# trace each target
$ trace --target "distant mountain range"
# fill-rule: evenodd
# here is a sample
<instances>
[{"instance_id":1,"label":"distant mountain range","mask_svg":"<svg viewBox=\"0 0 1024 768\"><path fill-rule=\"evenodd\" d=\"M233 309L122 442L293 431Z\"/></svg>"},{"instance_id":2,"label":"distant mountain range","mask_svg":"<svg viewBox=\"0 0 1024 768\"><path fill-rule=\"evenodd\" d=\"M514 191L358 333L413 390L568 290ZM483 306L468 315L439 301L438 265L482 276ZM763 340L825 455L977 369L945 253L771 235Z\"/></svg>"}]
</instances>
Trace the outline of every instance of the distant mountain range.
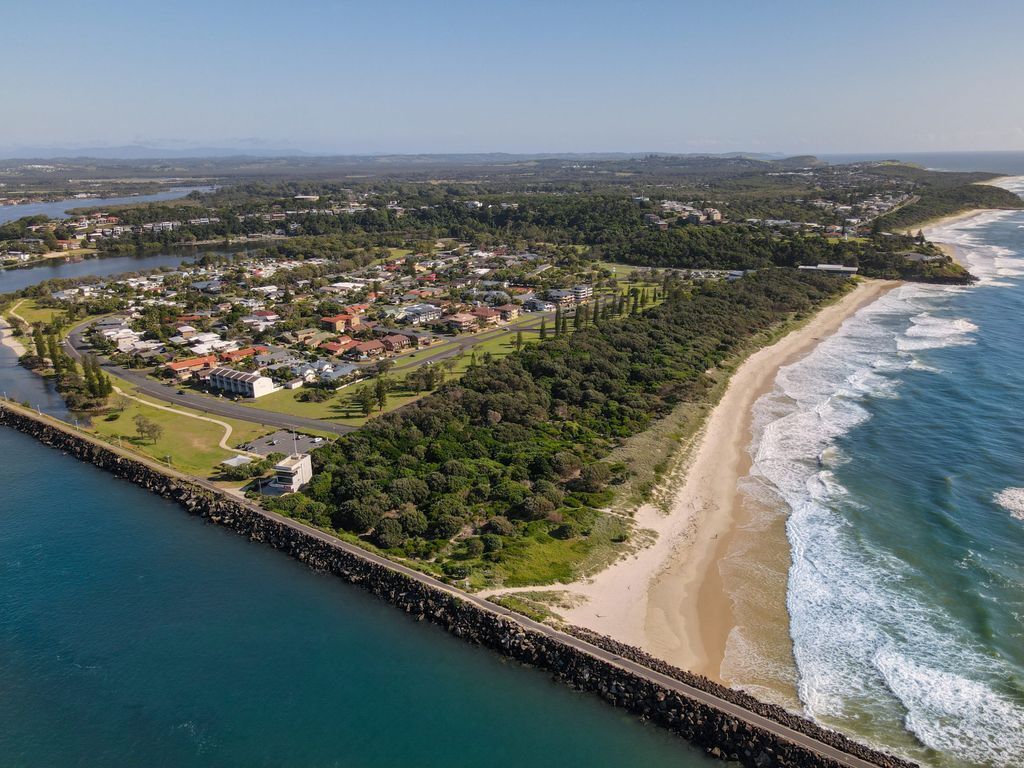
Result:
<instances>
[{"instance_id":1,"label":"distant mountain range","mask_svg":"<svg viewBox=\"0 0 1024 768\"><path fill-rule=\"evenodd\" d=\"M481 153L383 153L359 154L306 152L302 150L249 147L160 147L140 144L106 147L0 147L0 158L14 160L147 160L233 158L348 158L361 161L417 163L452 162L475 164L554 160L593 161L626 160L648 156L739 158L767 161L784 159L787 155L780 153L755 153L741 152L719 153L621 152L508 153L501 152Z\"/></svg>"},{"instance_id":2,"label":"distant mountain range","mask_svg":"<svg viewBox=\"0 0 1024 768\"><path fill-rule=\"evenodd\" d=\"M0 147L0 158L8 159L35 160L81 159L128 160L239 157L296 157L309 156L309 153L293 149L233 148L213 147L181 147L177 148L157 147L139 144L109 147Z\"/></svg>"}]
</instances>

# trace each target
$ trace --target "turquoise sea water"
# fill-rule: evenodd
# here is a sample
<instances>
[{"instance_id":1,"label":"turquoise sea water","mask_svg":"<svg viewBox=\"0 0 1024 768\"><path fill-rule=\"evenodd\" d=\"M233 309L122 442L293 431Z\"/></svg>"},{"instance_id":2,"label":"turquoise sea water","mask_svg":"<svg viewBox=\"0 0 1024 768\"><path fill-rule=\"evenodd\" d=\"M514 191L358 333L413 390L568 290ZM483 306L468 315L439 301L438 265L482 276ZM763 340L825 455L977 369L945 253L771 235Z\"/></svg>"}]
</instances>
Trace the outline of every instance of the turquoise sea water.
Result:
<instances>
[{"instance_id":1,"label":"turquoise sea water","mask_svg":"<svg viewBox=\"0 0 1024 768\"><path fill-rule=\"evenodd\" d=\"M586 766L590 768L630 765L692 767L713 763L687 744L593 698L564 688L539 671L524 668L409 617L335 578L317 574L285 556L193 518L171 504L12 431L0 430L3 488L0 494L0 766Z\"/></svg>"},{"instance_id":2,"label":"turquoise sea water","mask_svg":"<svg viewBox=\"0 0 1024 768\"><path fill-rule=\"evenodd\" d=\"M930 233L929 237L957 243L981 281L973 287L902 286L857 314L806 358L780 371L775 390L756 404L752 471L744 486L767 504L785 508L793 557L786 593L800 701L812 716L934 766L1024 766L1024 342L1024 212L994 212ZM1006 184L1024 192L1024 178Z\"/></svg>"}]
</instances>

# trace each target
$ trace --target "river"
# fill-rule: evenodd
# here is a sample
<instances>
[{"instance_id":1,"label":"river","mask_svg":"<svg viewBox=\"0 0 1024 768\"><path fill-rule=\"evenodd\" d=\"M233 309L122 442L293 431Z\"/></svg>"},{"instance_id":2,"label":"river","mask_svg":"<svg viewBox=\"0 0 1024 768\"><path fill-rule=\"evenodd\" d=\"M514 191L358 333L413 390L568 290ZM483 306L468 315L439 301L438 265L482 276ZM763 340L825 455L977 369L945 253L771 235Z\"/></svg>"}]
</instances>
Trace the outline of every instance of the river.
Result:
<instances>
[{"instance_id":1,"label":"river","mask_svg":"<svg viewBox=\"0 0 1024 768\"><path fill-rule=\"evenodd\" d=\"M189 187L174 187L155 194L108 198L74 198L56 201L18 205L0 205L0 224L29 216L44 215L54 219L66 218L68 209L79 208L101 208L150 202L158 202L179 199L195 191L210 191L214 187L202 186L193 186Z\"/></svg>"}]
</instances>

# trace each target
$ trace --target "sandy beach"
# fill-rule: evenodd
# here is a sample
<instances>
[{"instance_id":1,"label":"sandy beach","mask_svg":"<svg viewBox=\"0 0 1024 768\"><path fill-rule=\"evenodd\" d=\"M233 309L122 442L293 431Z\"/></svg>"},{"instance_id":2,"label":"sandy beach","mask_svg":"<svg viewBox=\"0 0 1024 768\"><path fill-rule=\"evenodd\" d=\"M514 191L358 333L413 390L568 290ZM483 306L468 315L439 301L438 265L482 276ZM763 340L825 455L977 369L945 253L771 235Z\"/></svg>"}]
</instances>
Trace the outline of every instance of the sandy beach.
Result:
<instances>
[{"instance_id":1,"label":"sandy beach","mask_svg":"<svg viewBox=\"0 0 1024 768\"><path fill-rule=\"evenodd\" d=\"M652 544L585 581L542 589L565 592L565 607L557 609L563 619L641 647L678 666L718 679L732 620L731 602L718 573L718 561L728 545L742 499L736 484L749 470L750 461L747 450L751 440L751 406L772 386L778 369L808 353L821 339L835 332L846 318L900 283L893 281L868 280L779 341L752 354L732 376L725 394L711 413L688 460L680 471L684 474L667 515L652 505L641 506L636 515L637 527L651 531L657 536Z\"/></svg>"},{"instance_id":2,"label":"sandy beach","mask_svg":"<svg viewBox=\"0 0 1024 768\"><path fill-rule=\"evenodd\" d=\"M0 315L0 343L12 349L19 358L25 354L27 350L19 339L14 336L13 329L4 316Z\"/></svg>"}]
</instances>

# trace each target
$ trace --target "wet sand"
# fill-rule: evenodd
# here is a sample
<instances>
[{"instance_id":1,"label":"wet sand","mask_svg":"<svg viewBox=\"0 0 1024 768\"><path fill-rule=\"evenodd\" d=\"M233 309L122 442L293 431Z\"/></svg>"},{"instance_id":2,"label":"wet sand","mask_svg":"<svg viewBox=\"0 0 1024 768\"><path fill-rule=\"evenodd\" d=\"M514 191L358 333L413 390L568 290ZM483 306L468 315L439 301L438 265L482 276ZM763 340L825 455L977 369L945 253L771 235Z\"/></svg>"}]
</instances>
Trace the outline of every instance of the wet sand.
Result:
<instances>
[{"instance_id":1,"label":"wet sand","mask_svg":"<svg viewBox=\"0 0 1024 768\"><path fill-rule=\"evenodd\" d=\"M751 409L756 400L773 386L779 368L807 354L821 339L835 332L847 318L900 283L867 279L847 295L774 344L751 355L732 376L725 394L710 414L689 460L680 471L684 474L667 515L649 504L637 511L636 524L655 533L654 542L589 579L564 586L575 607L558 610L565 620L641 647L673 664L720 680L727 639L734 625L731 592L744 592L744 580L731 573L726 585L719 567L736 542L736 527L745 525L752 510L744 510L745 497L737 486L750 469ZM755 556L779 565L784 576L789 558L783 523L775 523L754 538L770 550ZM781 616L781 626L787 627L783 592L778 605L763 606L768 613Z\"/></svg>"}]
</instances>

